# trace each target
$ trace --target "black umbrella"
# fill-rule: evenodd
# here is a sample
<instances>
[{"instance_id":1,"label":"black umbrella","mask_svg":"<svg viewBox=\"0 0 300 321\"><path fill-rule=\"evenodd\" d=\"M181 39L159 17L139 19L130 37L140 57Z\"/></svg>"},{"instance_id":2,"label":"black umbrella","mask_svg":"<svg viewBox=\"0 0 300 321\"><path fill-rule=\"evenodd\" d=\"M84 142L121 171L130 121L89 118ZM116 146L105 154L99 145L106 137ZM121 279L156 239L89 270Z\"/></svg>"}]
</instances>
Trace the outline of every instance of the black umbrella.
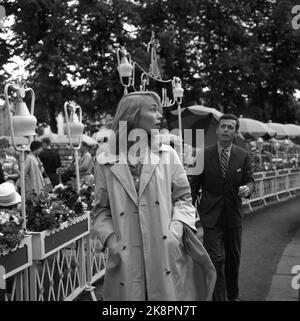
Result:
<instances>
[{"instance_id":1,"label":"black umbrella","mask_svg":"<svg viewBox=\"0 0 300 321\"><path fill-rule=\"evenodd\" d=\"M182 129L192 129L193 137L192 146L195 147L196 141L195 134L196 136L196 129L203 129L205 138L205 146L207 146L215 144L217 140L216 130L218 126L218 121L222 114L222 113L215 109L198 105L187 107L182 109L181 113L182 125ZM168 118L168 122L169 130L179 128L178 123L178 111L174 110L169 113ZM244 148L245 148L246 144L243 137L240 133L234 142L236 144Z\"/></svg>"}]
</instances>

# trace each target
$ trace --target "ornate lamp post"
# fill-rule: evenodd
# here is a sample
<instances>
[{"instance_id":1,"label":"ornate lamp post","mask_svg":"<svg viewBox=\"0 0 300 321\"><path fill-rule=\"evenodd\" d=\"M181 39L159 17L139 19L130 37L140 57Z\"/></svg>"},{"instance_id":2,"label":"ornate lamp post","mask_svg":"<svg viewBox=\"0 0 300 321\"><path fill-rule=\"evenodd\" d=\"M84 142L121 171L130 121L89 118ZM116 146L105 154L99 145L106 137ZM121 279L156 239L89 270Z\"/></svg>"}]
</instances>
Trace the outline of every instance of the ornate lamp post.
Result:
<instances>
[{"instance_id":1,"label":"ornate lamp post","mask_svg":"<svg viewBox=\"0 0 300 321\"><path fill-rule=\"evenodd\" d=\"M151 83L161 86L161 91L160 98L161 96L162 107L170 107L177 103L178 109L178 120L179 126L180 146L179 155L183 163L183 146L181 112L181 107L184 90L181 85L181 81L179 77L173 77L173 79L163 80L162 81L158 66L157 52L158 42L155 38L154 32L152 32L151 40L148 45L148 53L151 47L151 60L149 72L146 72L143 68L139 66L137 62L132 62L131 57L124 47L117 50L118 69L120 81L124 88L124 95L128 93L128 88L132 87L133 91L136 91L136 87L141 91L151 90ZM135 76L136 70L141 72L140 82L137 86ZM173 97L168 97L168 93L172 92ZM123 78L128 78L128 81L125 83ZM168 92L167 86L171 89Z\"/></svg>"},{"instance_id":2,"label":"ornate lamp post","mask_svg":"<svg viewBox=\"0 0 300 321\"><path fill-rule=\"evenodd\" d=\"M289 146L290 144L288 139L285 139L284 142L285 153L285 157L287 162L287 167L288 165L288 152Z\"/></svg>"},{"instance_id":3,"label":"ornate lamp post","mask_svg":"<svg viewBox=\"0 0 300 321\"><path fill-rule=\"evenodd\" d=\"M80 182L79 165L79 161L78 150L80 149L82 136L83 134L84 126L82 123L82 110L80 106L75 104L74 102L65 102L64 107L65 116L66 122L67 135L68 135L71 148L74 150L75 162L77 192L79 195L80 189ZM79 140L78 141L77 147L73 144L75 140ZM68 111L68 110L68 106L70 110L70 117ZM78 116L77 114L77 109L79 114Z\"/></svg>"},{"instance_id":4,"label":"ornate lamp post","mask_svg":"<svg viewBox=\"0 0 300 321\"><path fill-rule=\"evenodd\" d=\"M173 94L174 98L177 103L178 107L178 122L179 126L180 144L180 156L179 154L182 164L183 162L183 150L182 144L183 146L182 130L181 111L181 107L184 90L183 89L181 86L181 82L180 78L176 77L174 77L173 82Z\"/></svg>"},{"instance_id":5,"label":"ornate lamp post","mask_svg":"<svg viewBox=\"0 0 300 321\"><path fill-rule=\"evenodd\" d=\"M25 151L27 151L32 140L32 136L36 135L35 130L37 120L34 115L35 94L32 88L27 88L22 84L22 80L23 79L19 78L16 84L7 84L4 89L4 92L10 127L11 136L12 140L12 144L15 150L20 152L20 171L21 193L21 202L23 223L23 227L26 228L26 220L25 197L25 174L24 169L25 155ZM16 92L17 98L15 108L15 113L16 114L12 115L9 100L9 96L8 91L10 87ZM18 136L25 136L29 137L28 144L20 147L16 146L15 137ZM27 92L31 92L31 104L30 113L27 107L25 102L23 100Z\"/></svg>"},{"instance_id":6,"label":"ornate lamp post","mask_svg":"<svg viewBox=\"0 0 300 321\"><path fill-rule=\"evenodd\" d=\"M263 142L264 142L262 138L260 136L257 140L257 146L259 150L259 154L260 168L262 168L262 154Z\"/></svg>"},{"instance_id":7,"label":"ornate lamp post","mask_svg":"<svg viewBox=\"0 0 300 321\"><path fill-rule=\"evenodd\" d=\"M276 170L277 168L279 154L278 151L279 153L279 149L280 145L278 141L275 141L274 145L276 156L276 164L275 162L276 166Z\"/></svg>"},{"instance_id":8,"label":"ornate lamp post","mask_svg":"<svg viewBox=\"0 0 300 321\"><path fill-rule=\"evenodd\" d=\"M131 61L131 57L124 47L122 48L117 50L117 54L118 66L117 68L119 73L120 81L124 88L124 95L128 93L128 92L127 88L131 86L132 85L133 77L132 79L133 73L133 67ZM124 78L128 78L128 79L127 83L124 82Z\"/></svg>"}]
</instances>

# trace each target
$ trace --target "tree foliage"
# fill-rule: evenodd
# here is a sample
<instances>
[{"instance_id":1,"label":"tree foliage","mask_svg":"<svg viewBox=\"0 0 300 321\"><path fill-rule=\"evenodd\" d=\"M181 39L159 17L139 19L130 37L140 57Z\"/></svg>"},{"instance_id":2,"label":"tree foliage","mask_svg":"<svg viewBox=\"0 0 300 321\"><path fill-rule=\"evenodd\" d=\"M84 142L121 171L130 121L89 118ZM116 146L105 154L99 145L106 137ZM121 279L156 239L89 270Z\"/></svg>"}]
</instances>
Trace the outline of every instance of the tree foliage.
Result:
<instances>
[{"instance_id":1,"label":"tree foliage","mask_svg":"<svg viewBox=\"0 0 300 321\"><path fill-rule=\"evenodd\" d=\"M133 58L147 70L150 62L146 47L154 30L160 43L159 52L161 72L165 80L178 75L182 80L185 90L184 105L203 104L223 111L257 118L266 121L294 122L299 116L299 107L293 96L295 89L300 89L299 31L293 29L291 23L292 18L291 11L296 2L291 0L278 0L276 4L268 1L229 0L225 1L213 0L97 0L72 0L10 0L5 4L8 15L13 14L16 20L12 27L13 35L12 40L3 46L4 39L0 39L0 60L2 65L14 54L30 60L28 81L37 95L36 108L39 121L50 121L51 127L55 129L55 117L62 109L64 101L73 99L79 103L87 115L96 118L103 111L114 111L123 91L119 82L117 71L116 49L124 44ZM2 71L0 77L8 78Z\"/></svg>"}]
</instances>

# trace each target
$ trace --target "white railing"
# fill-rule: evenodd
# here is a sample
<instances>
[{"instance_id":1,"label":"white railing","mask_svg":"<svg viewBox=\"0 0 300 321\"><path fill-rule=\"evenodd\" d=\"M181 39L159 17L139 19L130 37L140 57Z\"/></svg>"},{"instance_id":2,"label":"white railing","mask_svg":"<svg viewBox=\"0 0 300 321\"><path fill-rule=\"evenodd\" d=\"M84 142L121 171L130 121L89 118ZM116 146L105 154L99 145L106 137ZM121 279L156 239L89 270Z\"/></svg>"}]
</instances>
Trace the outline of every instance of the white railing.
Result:
<instances>
[{"instance_id":1,"label":"white railing","mask_svg":"<svg viewBox=\"0 0 300 321\"><path fill-rule=\"evenodd\" d=\"M51 301L74 300L84 291L90 292L92 300L96 300L92 285L104 276L105 272L107 253L103 251L103 247L99 239L94 235L88 234L62 248L58 248L56 252L44 259L34 261L32 265L26 269L8 278L10 293L5 295L5 300L20 301L25 301L29 300L34 301ZM243 205L248 206L251 211L255 209L257 204L265 206L271 202L278 201L294 196L300 188L300 169L289 169L271 172L255 173L256 189L250 199L243 199ZM0 286L1 284L1 265L0 267Z\"/></svg>"},{"instance_id":2,"label":"white railing","mask_svg":"<svg viewBox=\"0 0 300 321\"><path fill-rule=\"evenodd\" d=\"M269 172L254 173L254 176L256 184L256 188L255 191L249 199L243 199L243 205L248 206L252 212L256 204L262 204L266 206L270 203L275 201L279 201L285 198L294 196L299 189L300 191L300 169L296 168L294 169L287 169Z\"/></svg>"}]
</instances>

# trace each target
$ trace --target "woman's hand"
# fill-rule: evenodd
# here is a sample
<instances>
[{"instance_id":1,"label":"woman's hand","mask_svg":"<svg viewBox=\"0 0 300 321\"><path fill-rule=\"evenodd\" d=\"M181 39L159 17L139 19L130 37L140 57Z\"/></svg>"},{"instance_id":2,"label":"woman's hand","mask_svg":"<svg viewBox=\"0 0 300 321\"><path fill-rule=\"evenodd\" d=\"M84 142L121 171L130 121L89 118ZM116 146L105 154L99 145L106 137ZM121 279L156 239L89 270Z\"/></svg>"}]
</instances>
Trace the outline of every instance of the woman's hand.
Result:
<instances>
[{"instance_id":1,"label":"woman's hand","mask_svg":"<svg viewBox=\"0 0 300 321\"><path fill-rule=\"evenodd\" d=\"M110 249L113 245L114 244L118 243L117 242L117 238L115 233L112 233L108 238L106 242L106 246Z\"/></svg>"},{"instance_id":2,"label":"woman's hand","mask_svg":"<svg viewBox=\"0 0 300 321\"><path fill-rule=\"evenodd\" d=\"M183 231L183 224L182 222L178 220L173 220L175 221L171 221L170 226L170 234L176 238L180 243L182 241Z\"/></svg>"},{"instance_id":3,"label":"woman's hand","mask_svg":"<svg viewBox=\"0 0 300 321\"><path fill-rule=\"evenodd\" d=\"M117 238L115 233L112 233L108 238L106 242L106 245L109 251L109 259L107 263L107 267L106 267L110 272L111 273L115 271L115 272L119 270L121 263L120 247L119 242Z\"/></svg>"}]
</instances>

